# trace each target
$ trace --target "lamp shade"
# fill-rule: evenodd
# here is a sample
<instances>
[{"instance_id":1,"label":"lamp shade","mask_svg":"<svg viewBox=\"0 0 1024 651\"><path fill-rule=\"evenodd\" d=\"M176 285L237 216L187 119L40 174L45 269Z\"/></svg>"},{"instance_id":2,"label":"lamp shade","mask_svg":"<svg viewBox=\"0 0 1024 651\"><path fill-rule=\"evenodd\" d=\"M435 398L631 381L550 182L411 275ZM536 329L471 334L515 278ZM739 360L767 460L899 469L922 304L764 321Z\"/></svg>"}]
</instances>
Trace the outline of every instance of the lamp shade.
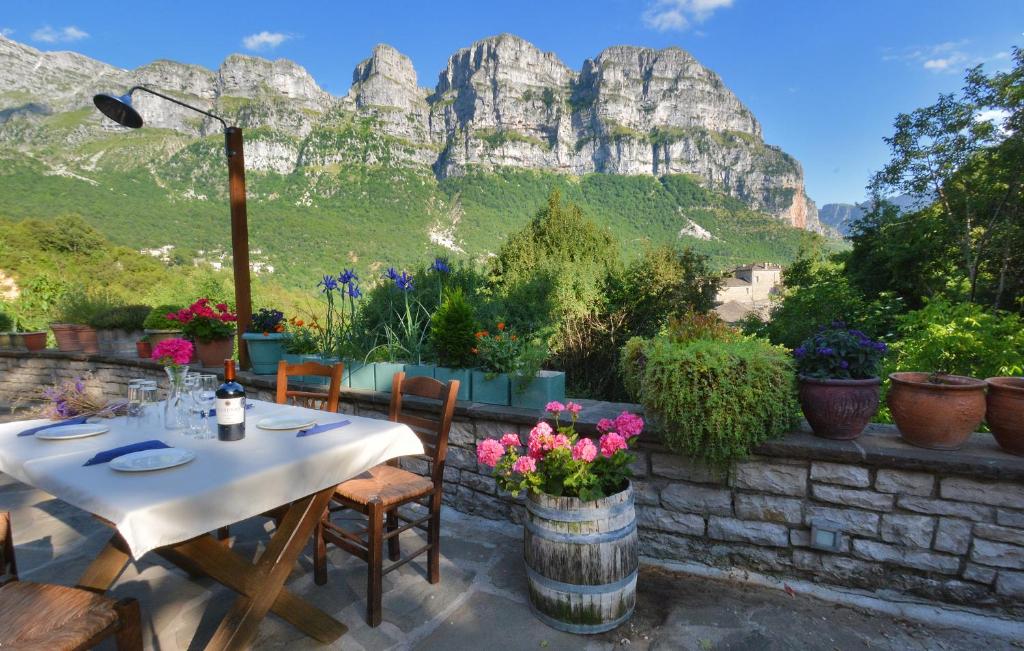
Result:
<instances>
[{"instance_id":1,"label":"lamp shade","mask_svg":"<svg viewBox=\"0 0 1024 651\"><path fill-rule=\"evenodd\" d=\"M130 94L121 96L106 94L96 94L93 99L95 105L104 115L121 125L132 128L139 128L143 126L143 120L140 114L133 108Z\"/></svg>"}]
</instances>

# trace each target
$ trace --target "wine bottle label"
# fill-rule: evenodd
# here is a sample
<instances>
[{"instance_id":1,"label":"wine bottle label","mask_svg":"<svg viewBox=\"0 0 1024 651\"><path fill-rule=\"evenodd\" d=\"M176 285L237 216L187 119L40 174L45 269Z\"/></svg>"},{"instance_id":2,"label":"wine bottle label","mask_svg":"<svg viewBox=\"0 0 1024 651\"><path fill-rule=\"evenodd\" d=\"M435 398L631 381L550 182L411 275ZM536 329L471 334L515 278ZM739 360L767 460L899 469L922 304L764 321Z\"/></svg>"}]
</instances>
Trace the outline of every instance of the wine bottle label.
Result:
<instances>
[{"instance_id":1,"label":"wine bottle label","mask_svg":"<svg viewBox=\"0 0 1024 651\"><path fill-rule=\"evenodd\" d=\"M232 425L244 423L245 412L244 405L245 397L237 397L239 398L217 399L216 412L218 425Z\"/></svg>"}]
</instances>

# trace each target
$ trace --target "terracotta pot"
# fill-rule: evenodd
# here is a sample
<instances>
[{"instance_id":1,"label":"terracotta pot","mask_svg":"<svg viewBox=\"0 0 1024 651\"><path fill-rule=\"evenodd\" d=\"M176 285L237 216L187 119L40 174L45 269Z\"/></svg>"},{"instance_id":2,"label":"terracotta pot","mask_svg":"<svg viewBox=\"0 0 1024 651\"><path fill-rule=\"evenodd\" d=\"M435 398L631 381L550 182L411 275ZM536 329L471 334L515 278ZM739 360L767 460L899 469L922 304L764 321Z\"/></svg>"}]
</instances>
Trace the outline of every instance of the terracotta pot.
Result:
<instances>
[{"instance_id":1,"label":"terracotta pot","mask_svg":"<svg viewBox=\"0 0 1024 651\"><path fill-rule=\"evenodd\" d=\"M986 420L998 444L1006 451L1016 455L1024 455L1024 377L993 377L986 380L988 387Z\"/></svg>"},{"instance_id":2,"label":"terracotta pot","mask_svg":"<svg viewBox=\"0 0 1024 651\"><path fill-rule=\"evenodd\" d=\"M182 338L182 332L179 330L167 330L145 329L144 332L148 338L151 345L154 346L162 341L175 338Z\"/></svg>"},{"instance_id":3,"label":"terracotta pot","mask_svg":"<svg viewBox=\"0 0 1024 651\"><path fill-rule=\"evenodd\" d=\"M208 342L196 342L196 354L202 366L217 368L222 366L225 359L232 358L234 338L227 338L225 339L215 340Z\"/></svg>"},{"instance_id":4,"label":"terracotta pot","mask_svg":"<svg viewBox=\"0 0 1024 651\"><path fill-rule=\"evenodd\" d=\"M136 348L137 354L140 359L151 359L152 355L152 344L148 341L136 341Z\"/></svg>"},{"instance_id":5,"label":"terracotta pot","mask_svg":"<svg viewBox=\"0 0 1024 651\"><path fill-rule=\"evenodd\" d=\"M54 333L58 349L63 352L77 352L82 350L81 342L79 340L77 325L64 323L52 323L49 327Z\"/></svg>"},{"instance_id":6,"label":"terracotta pot","mask_svg":"<svg viewBox=\"0 0 1024 651\"><path fill-rule=\"evenodd\" d=\"M29 333L21 333L20 335L25 346L30 351L38 351L46 349L46 341L47 337L46 332L31 332Z\"/></svg>"},{"instance_id":7,"label":"terracotta pot","mask_svg":"<svg viewBox=\"0 0 1024 651\"><path fill-rule=\"evenodd\" d=\"M952 375L939 376L940 382L935 383L929 382L930 373L921 372L901 372L888 375L892 384L887 400L894 420L904 441L919 447L943 450L958 450L979 425L986 411L985 382L974 378Z\"/></svg>"},{"instance_id":8,"label":"terracotta pot","mask_svg":"<svg viewBox=\"0 0 1024 651\"><path fill-rule=\"evenodd\" d=\"M799 397L802 410L815 434L823 438L838 440L848 440L857 438L878 410L881 379L876 377L867 379L832 379L801 377L799 385Z\"/></svg>"},{"instance_id":9,"label":"terracotta pot","mask_svg":"<svg viewBox=\"0 0 1024 651\"><path fill-rule=\"evenodd\" d=\"M75 325L76 334L81 346L80 350L85 353L92 354L97 354L100 352L98 338L96 329L89 326L81 325Z\"/></svg>"}]
</instances>

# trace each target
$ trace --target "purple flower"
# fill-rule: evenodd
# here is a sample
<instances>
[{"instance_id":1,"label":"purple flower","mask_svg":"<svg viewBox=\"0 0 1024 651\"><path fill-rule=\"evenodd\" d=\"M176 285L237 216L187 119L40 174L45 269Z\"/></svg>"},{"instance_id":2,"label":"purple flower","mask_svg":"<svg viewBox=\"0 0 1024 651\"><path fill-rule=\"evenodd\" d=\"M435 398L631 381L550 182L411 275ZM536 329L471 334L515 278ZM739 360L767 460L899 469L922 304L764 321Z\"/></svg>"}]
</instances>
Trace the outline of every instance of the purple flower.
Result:
<instances>
[{"instance_id":1,"label":"purple flower","mask_svg":"<svg viewBox=\"0 0 1024 651\"><path fill-rule=\"evenodd\" d=\"M322 281L316 286L323 287L323 292L327 293L338 289L338 281L331 275L324 275Z\"/></svg>"},{"instance_id":2,"label":"purple flower","mask_svg":"<svg viewBox=\"0 0 1024 651\"><path fill-rule=\"evenodd\" d=\"M833 355L833 349L830 347L824 346L826 347L819 347L817 350L817 354L825 356Z\"/></svg>"},{"instance_id":3,"label":"purple flower","mask_svg":"<svg viewBox=\"0 0 1024 651\"><path fill-rule=\"evenodd\" d=\"M887 345L882 342L875 342L871 345L877 350L882 353L887 352Z\"/></svg>"},{"instance_id":4,"label":"purple flower","mask_svg":"<svg viewBox=\"0 0 1024 651\"><path fill-rule=\"evenodd\" d=\"M346 268L338 277L338 282L343 285L348 285L354 281L358 281L359 279L357 274L352 270Z\"/></svg>"},{"instance_id":5,"label":"purple flower","mask_svg":"<svg viewBox=\"0 0 1024 651\"><path fill-rule=\"evenodd\" d=\"M798 346L793 352L794 357L801 358L805 356L807 351L803 346Z\"/></svg>"},{"instance_id":6,"label":"purple flower","mask_svg":"<svg viewBox=\"0 0 1024 651\"><path fill-rule=\"evenodd\" d=\"M84 384L80 378L76 378L74 386L77 393L84 393L85 389Z\"/></svg>"},{"instance_id":7,"label":"purple flower","mask_svg":"<svg viewBox=\"0 0 1024 651\"><path fill-rule=\"evenodd\" d=\"M360 289L355 283L351 283L348 288L348 295L352 298L359 298L363 295Z\"/></svg>"},{"instance_id":8,"label":"purple flower","mask_svg":"<svg viewBox=\"0 0 1024 651\"><path fill-rule=\"evenodd\" d=\"M397 281L398 277L398 273L396 271L394 267L389 267L382 277L393 281Z\"/></svg>"},{"instance_id":9,"label":"purple flower","mask_svg":"<svg viewBox=\"0 0 1024 651\"><path fill-rule=\"evenodd\" d=\"M399 290L407 292L414 289L413 282L413 277L404 271L395 278L395 285Z\"/></svg>"},{"instance_id":10,"label":"purple flower","mask_svg":"<svg viewBox=\"0 0 1024 651\"><path fill-rule=\"evenodd\" d=\"M839 364L839 368L844 369L844 370L849 368L849 363L845 360L840 360Z\"/></svg>"}]
</instances>

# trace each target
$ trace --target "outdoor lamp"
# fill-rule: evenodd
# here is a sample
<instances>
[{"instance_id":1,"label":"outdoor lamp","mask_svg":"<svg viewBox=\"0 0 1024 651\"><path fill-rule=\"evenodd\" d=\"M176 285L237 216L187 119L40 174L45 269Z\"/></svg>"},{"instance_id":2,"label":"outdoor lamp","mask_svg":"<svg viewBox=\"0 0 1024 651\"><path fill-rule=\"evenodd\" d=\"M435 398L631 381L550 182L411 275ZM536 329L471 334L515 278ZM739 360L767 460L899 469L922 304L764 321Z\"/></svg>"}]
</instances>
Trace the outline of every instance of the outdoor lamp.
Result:
<instances>
[{"instance_id":1,"label":"outdoor lamp","mask_svg":"<svg viewBox=\"0 0 1024 651\"><path fill-rule=\"evenodd\" d=\"M228 125L221 117L188 104L172 97L142 86L134 86L125 95L97 94L93 99L95 106L106 116L120 125L132 128L143 127L143 118L132 105L132 94L137 91L144 91L219 121L223 128L225 136L225 150L228 166L232 251L236 309L238 317L236 336L240 366L245 369L250 367L247 350L243 343L242 336L250 321L252 309L251 298L248 235L242 129Z\"/></svg>"}]
</instances>

